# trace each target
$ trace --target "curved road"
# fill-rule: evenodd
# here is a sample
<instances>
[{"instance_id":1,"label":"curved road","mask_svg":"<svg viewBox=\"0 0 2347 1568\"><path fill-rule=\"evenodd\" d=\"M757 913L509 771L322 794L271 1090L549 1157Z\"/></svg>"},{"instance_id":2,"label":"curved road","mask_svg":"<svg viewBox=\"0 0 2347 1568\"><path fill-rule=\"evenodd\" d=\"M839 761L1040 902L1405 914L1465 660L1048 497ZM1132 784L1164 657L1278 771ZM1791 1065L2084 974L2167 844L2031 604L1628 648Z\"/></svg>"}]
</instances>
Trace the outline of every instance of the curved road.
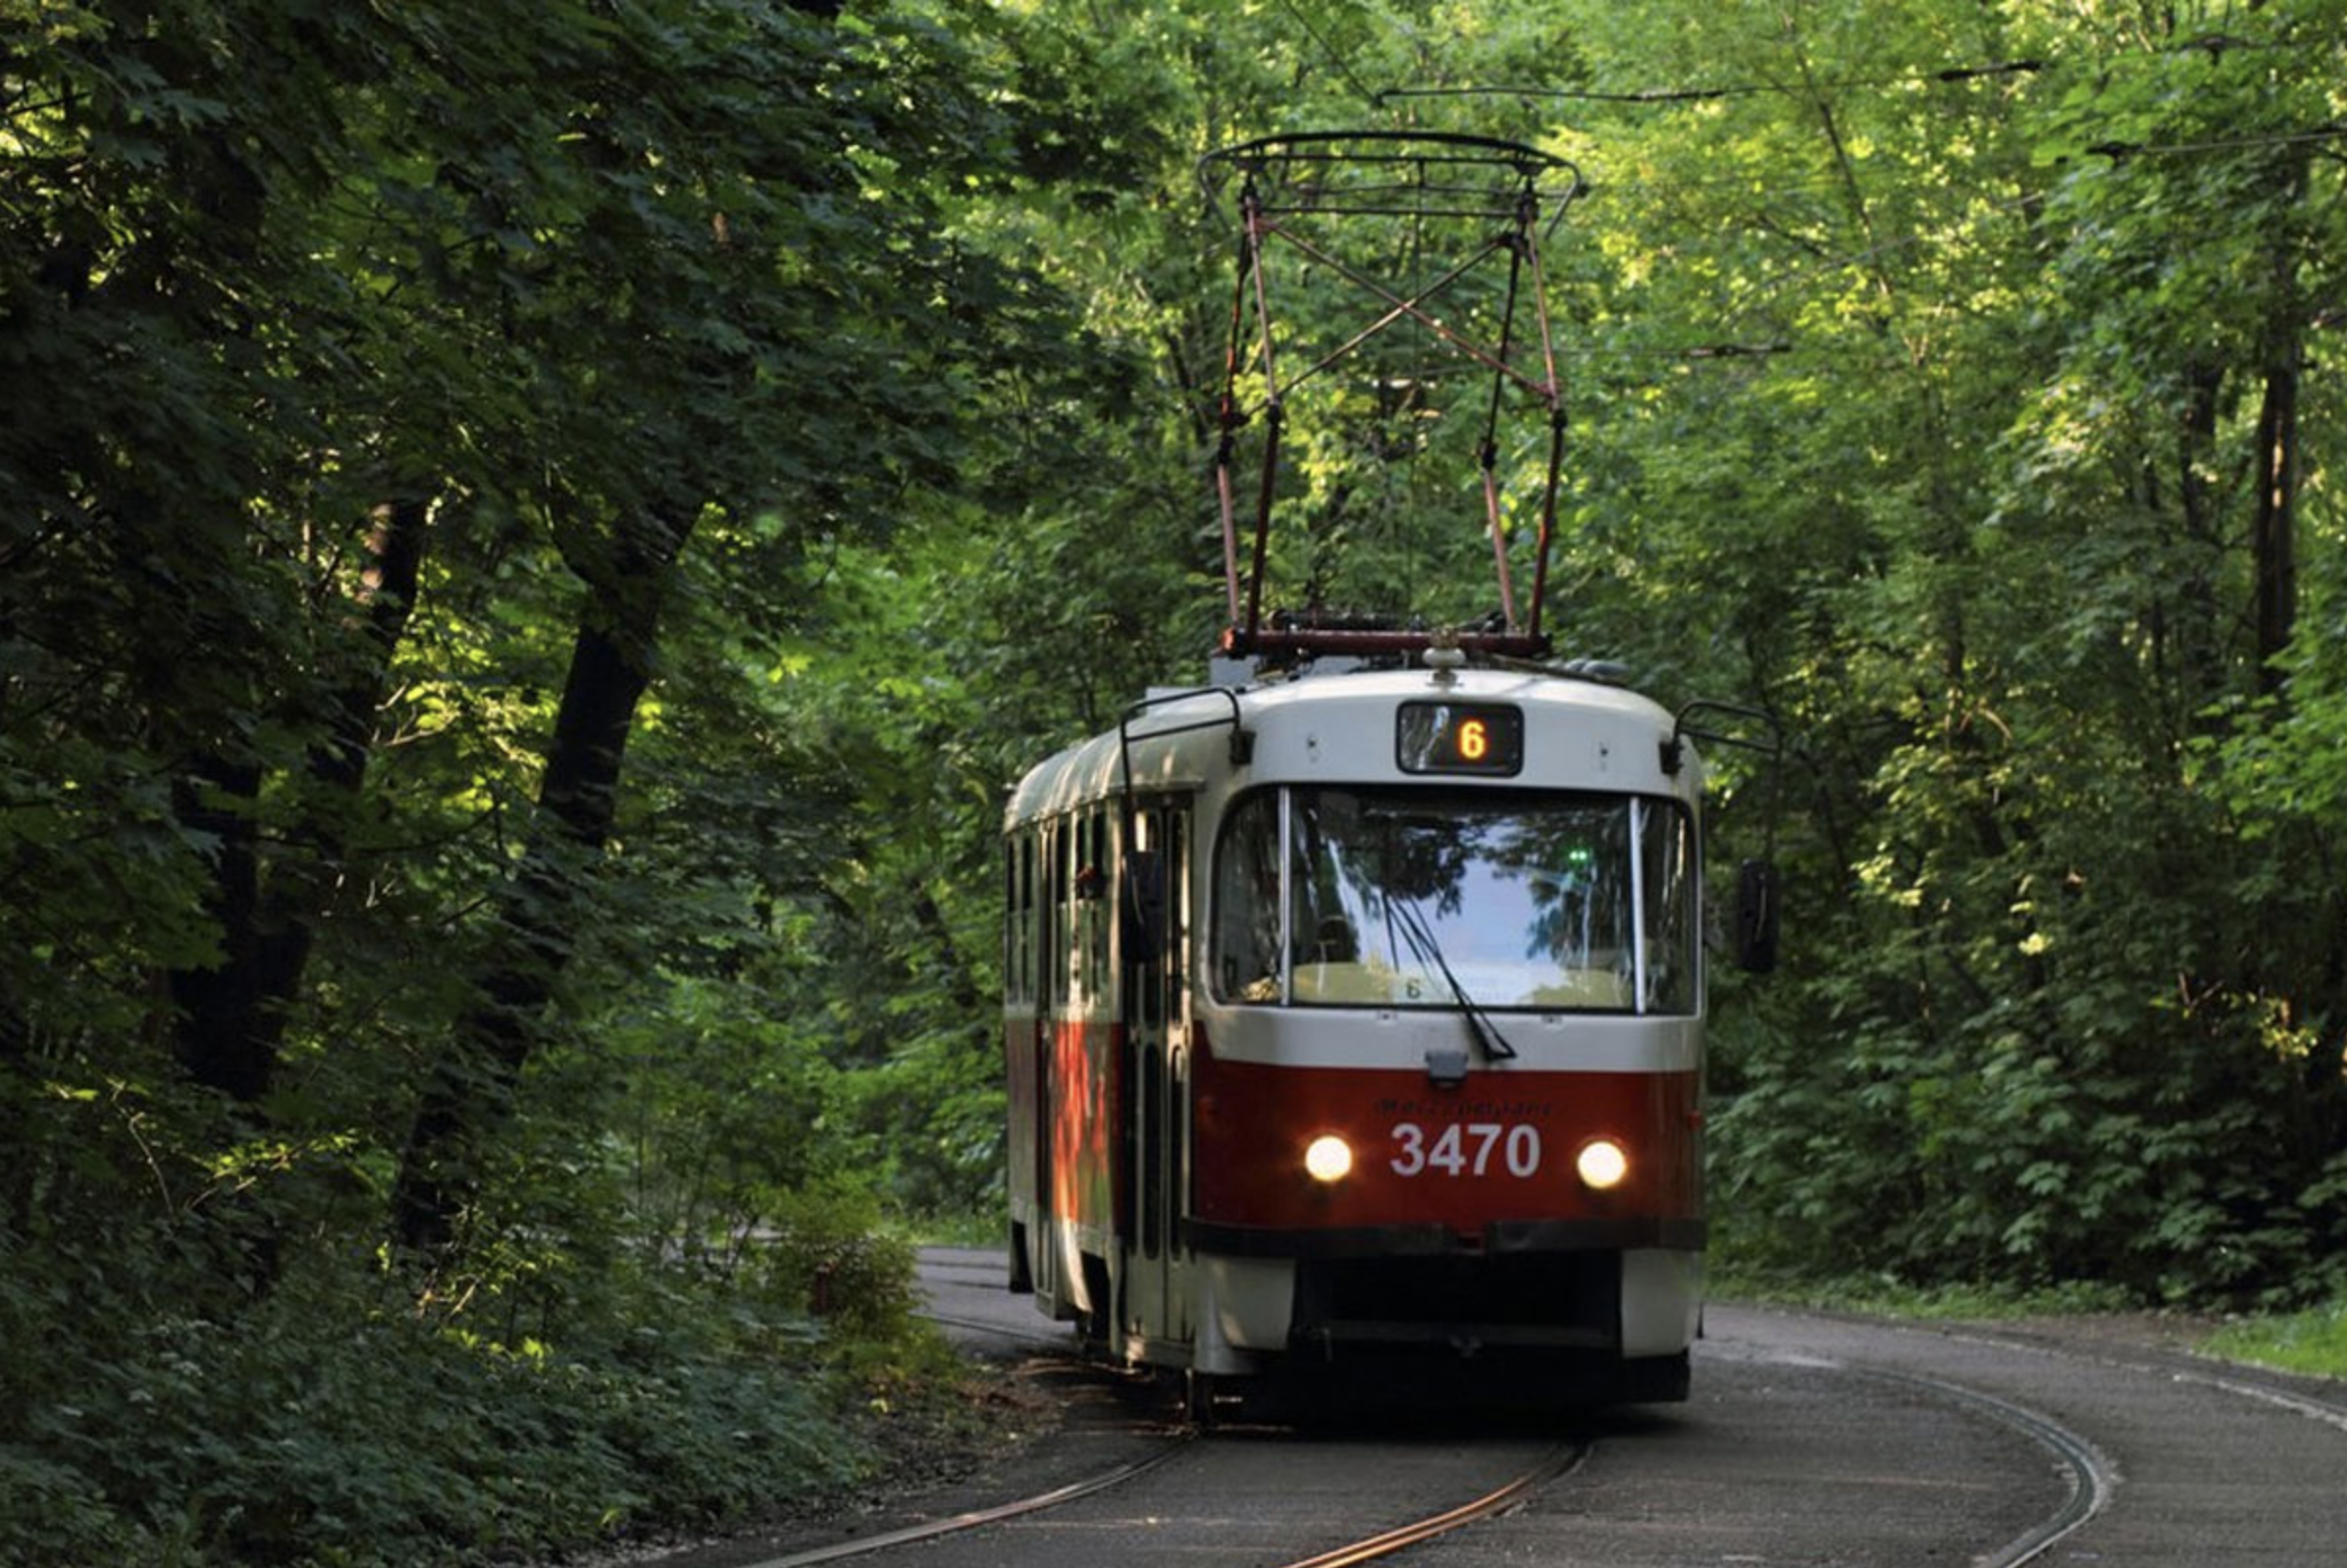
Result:
<instances>
[{"instance_id":1,"label":"curved road","mask_svg":"<svg viewBox=\"0 0 2347 1568\"><path fill-rule=\"evenodd\" d=\"M1809 1360L1938 1379L2025 1406L2089 1438L2115 1477L2107 1507L2047 1553L2043 1562L2113 1564L2129 1568L2208 1568L2236 1564L2296 1568L2347 1563L2347 1384L2302 1379L2096 1340L2090 1332L2055 1330L2036 1334L2002 1330L1904 1326L1714 1306L1707 1315L1706 1371L1746 1358L1797 1378Z\"/></svg>"},{"instance_id":2,"label":"curved road","mask_svg":"<svg viewBox=\"0 0 2347 1568\"><path fill-rule=\"evenodd\" d=\"M1334 1432L1241 1426L1189 1443L1143 1477L1060 1508L860 1560L930 1568L1283 1564L1462 1500L1524 1466L1562 1437L1588 1444L1581 1461L1511 1511L1388 1560L1461 1568L1534 1564L1647 1568L1722 1565L2096 1564L2134 1568L2307 1568L2347 1563L2347 1385L2293 1379L2117 1343L2075 1325L2039 1333L1897 1324L1713 1305L1689 1403L1560 1420L1552 1430L1434 1421ZM940 1514L1042 1490L1174 1442L1170 1405L1109 1376L1029 1361L1027 1375L1077 1406L1052 1437L1006 1444L1000 1462L916 1510ZM966 1345L1008 1358L1069 1336L1003 1290L1000 1255L937 1251L923 1260L935 1312ZM882 1526L836 1520L796 1540L737 1544L722 1560L748 1565Z\"/></svg>"}]
</instances>

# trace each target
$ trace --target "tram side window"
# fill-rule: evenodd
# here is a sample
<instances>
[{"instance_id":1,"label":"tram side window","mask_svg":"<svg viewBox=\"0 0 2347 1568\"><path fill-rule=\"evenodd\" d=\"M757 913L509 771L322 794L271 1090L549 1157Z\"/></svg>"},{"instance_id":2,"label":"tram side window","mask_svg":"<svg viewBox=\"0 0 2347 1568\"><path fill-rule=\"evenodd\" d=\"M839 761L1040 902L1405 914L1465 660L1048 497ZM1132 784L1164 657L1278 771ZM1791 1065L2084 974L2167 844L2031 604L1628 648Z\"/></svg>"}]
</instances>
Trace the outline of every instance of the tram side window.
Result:
<instances>
[{"instance_id":1,"label":"tram side window","mask_svg":"<svg viewBox=\"0 0 2347 1568\"><path fill-rule=\"evenodd\" d=\"M1003 988L1006 1001L1014 1003L1019 1000L1020 950L1023 921L1017 895L1017 867L1019 844L1015 838L1004 844L1003 933Z\"/></svg>"},{"instance_id":2,"label":"tram side window","mask_svg":"<svg viewBox=\"0 0 2347 1568\"><path fill-rule=\"evenodd\" d=\"M1079 1004L1099 999L1109 988L1112 946L1112 828L1105 810L1091 810L1067 819L1055 834L1054 867L1056 912L1053 960L1064 986L1063 999Z\"/></svg>"},{"instance_id":3,"label":"tram side window","mask_svg":"<svg viewBox=\"0 0 2347 1568\"><path fill-rule=\"evenodd\" d=\"M1117 863L1113 849L1111 823L1106 811L1095 810L1090 815L1090 896L1086 905L1088 947L1088 985L1094 992L1106 992L1111 972L1111 941L1115 901L1110 895L1113 889L1110 876Z\"/></svg>"},{"instance_id":4,"label":"tram side window","mask_svg":"<svg viewBox=\"0 0 2347 1568\"><path fill-rule=\"evenodd\" d=\"M1170 955L1169 982L1171 998L1180 998L1185 994L1189 964L1188 947L1188 871L1187 867L1186 815L1176 812L1168 814L1168 832L1164 852L1166 890L1166 924L1162 939Z\"/></svg>"},{"instance_id":5,"label":"tram side window","mask_svg":"<svg viewBox=\"0 0 2347 1568\"><path fill-rule=\"evenodd\" d=\"M1226 1001L1272 1002L1279 1001L1281 862L1278 795L1268 791L1245 800L1226 819L1216 858L1211 958L1216 995Z\"/></svg>"},{"instance_id":6,"label":"tram side window","mask_svg":"<svg viewBox=\"0 0 2347 1568\"><path fill-rule=\"evenodd\" d=\"M1649 800L1643 805L1642 868L1646 985L1642 1011L1662 1014L1693 1014L1697 1008L1697 958L1694 834L1688 814L1674 804Z\"/></svg>"},{"instance_id":7,"label":"tram side window","mask_svg":"<svg viewBox=\"0 0 2347 1568\"><path fill-rule=\"evenodd\" d=\"M1152 1028L1163 1024L1165 1016L1162 977L1163 952L1152 944L1163 932L1144 929L1153 924L1161 928L1164 917L1162 893L1163 860L1158 854L1164 834L1164 812L1150 809L1127 816L1133 842L1118 860L1121 887L1118 949L1122 970L1124 1016Z\"/></svg>"},{"instance_id":8,"label":"tram side window","mask_svg":"<svg viewBox=\"0 0 2347 1568\"><path fill-rule=\"evenodd\" d=\"M1036 920L1035 878L1036 843L1032 831L1022 831L1006 844L1004 989L1009 1002L1031 1003L1035 996Z\"/></svg>"},{"instance_id":9,"label":"tram side window","mask_svg":"<svg viewBox=\"0 0 2347 1568\"><path fill-rule=\"evenodd\" d=\"M1049 1001L1063 1005L1070 999L1072 978L1072 863L1076 851L1073 834L1068 823L1055 824L1047 841L1051 874L1051 938L1046 958L1049 965Z\"/></svg>"},{"instance_id":10,"label":"tram side window","mask_svg":"<svg viewBox=\"0 0 2347 1568\"><path fill-rule=\"evenodd\" d=\"M1182 825L1186 819L1178 808L1152 806L1122 816L1111 831L1126 837L1115 853L1116 900L1112 927L1123 991L1119 1002L1126 1019L1154 1028L1175 1019L1187 969L1187 869L1183 862Z\"/></svg>"},{"instance_id":11,"label":"tram side window","mask_svg":"<svg viewBox=\"0 0 2347 1568\"><path fill-rule=\"evenodd\" d=\"M1021 835L1018 865L1021 946L1019 973L1021 999L1032 1004L1037 998L1041 914L1037 889L1039 847L1038 836L1031 832Z\"/></svg>"},{"instance_id":12,"label":"tram side window","mask_svg":"<svg viewBox=\"0 0 2347 1568\"><path fill-rule=\"evenodd\" d=\"M1058 999L1064 1006L1081 999L1080 968L1082 938L1077 888L1083 851L1079 819L1068 818L1059 822L1055 835L1055 872L1056 880L1055 987Z\"/></svg>"}]
</instances>

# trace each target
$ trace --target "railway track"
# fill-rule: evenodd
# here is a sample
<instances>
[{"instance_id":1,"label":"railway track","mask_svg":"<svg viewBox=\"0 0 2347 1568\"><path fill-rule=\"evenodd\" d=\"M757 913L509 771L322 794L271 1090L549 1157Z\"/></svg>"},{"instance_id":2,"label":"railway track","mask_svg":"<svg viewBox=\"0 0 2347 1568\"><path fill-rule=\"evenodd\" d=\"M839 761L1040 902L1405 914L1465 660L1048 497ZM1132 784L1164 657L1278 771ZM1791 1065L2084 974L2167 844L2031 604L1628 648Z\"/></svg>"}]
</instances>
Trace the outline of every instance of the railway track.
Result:
<instances>
[{"instance_id":1,"label":"railway track","mask_svg":"<svg viewBox=\"0 0 2347 1568\"><path fill-rule=\"evenodd\" d=\"M2346 1519L2330 1469L2347 1429L2347 1390L2144 1350L2121 1338L1884 1324L1723 1308L1702 1353L1695 1405L1591 1419L1579 1441L1560 1445L1532 1432L1501 1439L1464 1424L1425 1436L1399 1431L1296 1433L1255 1422L1165 1439L1145 1468L1104 1465L1087 1483L922 1530L928 1565L1173 1561L1346 1568L1444 1537L1442 1561L1466 1568L1528 1561L1575 1564L1716 1562L1744 1555L1874 1561L1928 1540L1979 1568L2022 1568L2087 1554L2158 1568L2218 1560L2250 1508L2269 1521L2247 1532L2274 1563L2331 1562L2337 1537L2306 1519ZM999 1267L973 1258L944 1272L937 1309L957 1334L1069 1353L1066 1328L1017 1326L1018 1302L1001 1297ZM885 1552L909 1539L892 1535L754 1567L792 1568ZM1168 1431L1161 1401L1129 1435Z\"/></svg>"},{"instance_id":2,"label":"railway track","mask_svg":"<svg viewBox=\"0 0 2347 1568\"><path fill-rule=\"evenodd\" d=\"M2128 1563L2143 1568L2193 1568L2222 1560L2308 1566L2334 1563L2347 1526L2347 1499L2335 1483L2347 1427L2347 1390L2339 1385L2203 1360L2131 1325L1940 1326L1723 1307L1713 1312L1713 1357L1825 1367L1970 1411L2023 1435L2049 1452L2064 1479L2065 1498L2038 1528L1974 1560L1998 1568L2060 1558Z\"/></svg>"},{"instance_id":3,"label":"railway track","mask_svg":"<svg viewBox=\"0 0 2347 1568\"><path fill-rule=\"evenodd\" d=\"M1167 1437L1153 1454L1031 1495L923 1523L758 1561L745 1568L809 1568L924 1548L924 1561L939 1563L1025 1560L1020 1548L978 1544L982 1533L1020 1523L1124 1489L1163 1473L1219 1445L1179 1436ZM1978 1568L2017 1568L2040 1559L2108 1505L2116 1479L2109 1462L2084 1438L2043 1413L1944 1380L1841 1366L1834 1370L1985 1417L2045 1449L2067 1479L2058 1507L2008 1542L1971 1559ZM1355 1568L1519 1511L1585 1465L1603 1439L1569 1439L1541 1449L1469 1499L1430 1508L1418 1516L1302 1555L1278 1554L1279 1568ZM967 1552L938 1551L952 1537L971 1540ZM1560 1532L1559 1544L1570 1542L1573 1526L1560 1519L1545 1527ZM1214 1489L1202 1474L1197 1487L1201 1495L1212 1495ZM1243 1561L1274 1560L1249 1552Z\"/></svg>"},{"instance_id":4,"label":"railway track","mask_svg":"<svg viewBox=\"0 0 2347 1568\"><path fill-rule=\"evenodd\" d=\"M1170 1442L1164 1449L1142 1460L1121 1465L1089 1478L1029 1496L929 1522L748 1564L745 1568L813 1568L817 1565L868 1556L986 1528L1072 1503L1132 1481L1173 1460L1181 1451L1177 1443Z\"/></svg>"},{"instance_id":5,"label":"railway track","mask_svg":"<svg viewBox=\"0 0 2347 1568\"><path fill-rule=\"evenodd\" d=\"M1229 1437L1209 1437L1195 1429L1164 1433L1151 1452L1028 1495L924 1522L750 1563L744 1568L807 1568L862 1560L885 1561L915 1548L937 1565L1030 1560L1028 1544L1037 1537L1003 1534L1019 1525L1072 1535L1167 1532L1154 1545L1171 1546L1190 1525L1181 1514L1228 1511L1227 1475L1207 1461L1218 1453L1241 1469L1298 1465L1309 1472L1315 1453L1346 1445L1248 1427ZM1846 1364L1820 1357L1731 1354L1730 1360L1829 1372L1986 1420L2043 1449L2064 1480L2057 1506L1999 1546L1970 1558L1980 1568L2016 1568L2037 1561L2107 1507L2116 1481L2113 1468L2091 1442L2042 1411L1945 1379ZM1279 1568L1355 1568L1538 1506L1603 1447L1603 1432L1564 1441L1525 1444L1531 1451L1461 1502L1456 1491L1404 1520L1300 1555L1251 1546L1226 1555L1205 1542L1178 1548L1185 1557L1279 1564ZM1067 1332L1020 1327L984 1316L932 1310L933 1318L959 1333L1066 1353ZM1572 1493L1546 1518L1520 1521L1509 1534L1521 1544L1523 1531L1569 1551L1584 1530L1588 1499ZM1193 1507L1152 1500L1061 1527L1045 1517L1104 1497L1117 1510L1115 1495L1155 1476L1160 1496L1196 1501ZM1325 1513L1292 1522L1257 1521L1265 1529L1328 1535ZM1508 1542L1494 1538L1481 1549L1514 1561ZM1127 1556L1140 1562L1148 1556L1137 1538ZM982 1276L956 1270L962 1283L978 1284ZM1462 1560L1478 1560L1479 1549L1470 1545ZM1397 1472L1413 1468L1405 1452Z\"/></svg>"},{"instance_id":6,"label":"railway track","mask_svg":"<svg viewBox=\"0 0 2347 1568\"><path fill-rule=\"evenodd\" d=\"M1589 1456L1590 1443L1568 1442L1559 1444L1531 1467L1481 1497L1438 1513L1287 1564L1284 1568L1352 1568L1451 1533L1518 1507L1534 1490L1570 1473Z\"/></svg>"},{"instance_id":7,"label":"railway track","mask_svg":"<svg viewBox=\"0 0 2347 1568\"><path fill-rule=\"evenodd\" d=\"M2117 1481L2116 1469L2087 1439L2046 1414L1964 1385L1933 1378L1862 1368L1845 1368L1856 1375L1913 1389L1964 1406L2045 1447L2066 1478L2067 1494L2058 1508L2000 1548L1975 1559L1976 1568L2023 1568L2089 1522L2109 1504Z\"/></svg>"},{"instance_id":8,"label":"railway track","mask_svg":"<svg viewBox=\"0 0 2347 1568\"><path fill-rule=\"evenodd\" d=\"M748 1564L744 1568L807 1568L882 1554L989 1529L1078 1502L1136 1481L1181 1457L1189 1446L1183 1439L1173 1438L1154 1455L1044 1492L946 1518ZM1283 1563L1283 1568L1354 1568L1463 1529L1520 1506L1531 1493L1574 1470L1591 1451L1587 1442L1569 1441L1557 1444L1479 1496L1336 1546Z\"/></svg>"}]
</instances>

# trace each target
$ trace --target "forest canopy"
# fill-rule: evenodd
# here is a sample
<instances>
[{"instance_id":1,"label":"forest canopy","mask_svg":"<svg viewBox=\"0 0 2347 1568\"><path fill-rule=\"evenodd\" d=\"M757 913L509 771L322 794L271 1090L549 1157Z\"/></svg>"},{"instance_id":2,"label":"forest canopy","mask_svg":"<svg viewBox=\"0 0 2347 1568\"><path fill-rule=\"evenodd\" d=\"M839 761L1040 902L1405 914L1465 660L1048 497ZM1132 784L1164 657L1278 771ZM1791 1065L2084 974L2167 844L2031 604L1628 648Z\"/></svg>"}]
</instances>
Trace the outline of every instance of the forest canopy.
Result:
<instances>
[{"instance_id":1,"label":"forest canopy","mask_svg":"<svg viewBox=\"0 0 2347 1568\"><path fill-rule=\"evenodd\" d=\"M1765 710L1791 740L1782 760L1722 758L1709 835L1717 858L1774 851L1790 899L1782 971L1715 987L1710 1165L1720 1254L1746 1270L2092 1290L2138 1303L2288 1305L2347 1291L2347 527L2335 466L2347 432L2347 4L1980 4L880 0L404 0L398 5L0 0L0 1338L28 1352L0 1363L0 1555L59 1563L465 1561L744 1509L836 1478L856 1393L919 1363L902 1264L907 1224L994 1226L1000 1151L995 910L1000 794L1028 761L1200 670L1225 617L1212 465L1233 237L1197 160L1248 137L1347 127L1501 136L1570 162L1585 183L1543 245L1570 417L1547 628L1668 703L1712 696ZM1481 548L1472 435L1411 391L1441 369L1391 365L1298 424L1279 566L1293 594L1341 603L1445 581ZM1500 459L1536 483L1544 438Z\"/></svg>"}]
</instances>

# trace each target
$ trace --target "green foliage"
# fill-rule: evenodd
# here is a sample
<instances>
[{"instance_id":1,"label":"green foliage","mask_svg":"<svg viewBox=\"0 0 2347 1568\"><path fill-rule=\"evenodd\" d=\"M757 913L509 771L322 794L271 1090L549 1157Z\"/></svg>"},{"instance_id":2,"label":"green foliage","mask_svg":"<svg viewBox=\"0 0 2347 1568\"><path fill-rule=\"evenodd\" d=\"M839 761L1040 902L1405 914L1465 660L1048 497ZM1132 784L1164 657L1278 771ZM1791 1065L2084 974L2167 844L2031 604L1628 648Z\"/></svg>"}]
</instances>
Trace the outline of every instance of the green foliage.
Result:
<instances>
[{"instance_id":1,"label":"green foliage","mask_svg":"<svg viewBox=\"0 0 2347 1568\"><path fill-rule=\"evenodd\" d=\"M2134 1308L2139 1303L2124 1289L2095 1282L2077 1282L2034 1289L1955 1281L1919 1284L1892 1276L1836 1276L1809 1269L1791 1274L1740 1270L1732 1265L1707 1273L1707 1289L1730 1298L1791 1307L1865 1313L1936 1321L2007 1321L2023 1318L2118 1312Z\"/></svg>"},{"instance_id":2,"label":"green foliage","mask_svg":"<svg viewBox=\"0 0 2347 1568\"><path fill-rule=\"evenodd\" d=\"M14 1561L91 1565L131 1560L177 1563L451 1564L499 1560L615 1538L646 1522L721 1522L844 1480L858 1448L813 1361L814 1329L802 1314L765 1305L757 1295L622 1268L579 1282L602 1298L529 1326L492 1329L510 1284L484 1289L463 1303L416 1312L391 1281L340 1266L304 1276L263 1305L231 1321L94 1298L43 1299L13 1266L1 1300L11 1327L44 1346L40 1394L15 1403L0 1436L0 1465L16 1501L0 1526L0 1548Z\"/></svg>"},{"instance_id":3,"label":"green foliage","mask_svg":"<svg viewBox=\"0 0 2347 1568\"><path fill-rule=\"evenodd\" d=\"M921 1303L913 1272L915 1246L909 1235L886 1220L877 1199L842 1177L813 1189L774 1194L748 1260L749 1290L783 1310L809 1315L825 1329L826 1339L845 1368L866 1382L942 1376L952 1361L933 1326L917 1316Z\"/></svg>"},{"instance_id":4,"label":"green foliage","mask_svg":"<svg viewBox=\"0 0 2347 1568\"><path fill-rule=\"evenodd\" d=\"M2347 1380L2347 1306L2333 1304L2280 1317L2250 1318L2231 1323L2206 1340L2200 1348L2206 1354L2258 1363L2309 1376Z\"/></svg>"},{"instance_id":5,"label":"green foliage","mask_svg":"<svg viewBox=\"0 0 2347 1568\"><path fill-rule=\"evenodd\" d=\"M1544 244L1573 414L1550 625L1570 653L1626 658L1653 693L1755 702L1795 740L1782 766L1713 758L1716 853L1775 853L1792 888L1785 972L1716 988L1713 1170L1722 1261L1747 1273L2086 1299L2289 1304L2339 1293L2347 1197L2347 527L2338 505L2341 31L2335 0L2226 7L1516 5L1411 0L1064 7L411 4L375 10L203 0L163 23L105 6L15 8L0 54L0 1341L43 1349L0 1364L0 1552L30 1561L460 1561L582 1541L637 1521L723 1516L829 1475L834 1391L934 1367L904 1279L906 1217L992 1228L1001 1134L995 940L999 794L1035 756L1108 724L1145 685L1192 680L1224 620L1212 413L1230 296L1228 219L1197 194L1198 155L1258 134L1364 124L1523 137L1576 159L1591 183ZM1282 593L1455 614L1486 579L1466 420L1423 421L1336 379L1298 442ZM466 1122L454 1242L386 1264L378 1252L435 1089ZM586 746L573 655L601 638L643 684ZM1301 291L1303 341L1349 330L1333 296Z\"/></svg>"},{"instance_id":6,"label":"green foliage","mask_svg":"<svg viewBox=\"0 0 2347 1568\"><path fill-rule=\"evenodd\" d=\"M2312 234L2336 231L2336 160L2301 165L2292 132L2331 117L2338 34L2324 6L2284 7L2243 51L2192 47L2204 19L2177 14L2152 31L2098 15L2026 7L1989 18L1928 3L1856 14L1669 8L1628 20L1574 8L1595 83L1736 82L1751 89L1688 105L1598 110L1576 129L1598 190L1581 220L1615 267L1585 284L1596 386L1567 579L1584 636L1683 691L1737 691L1781 715L1797 742L1777 841L1792 876L1792 963L1768 993L1725 997L1715 1042L1714 1185L1731 1261L2027 1288L2088 1281L2165 1301L2317 1292L2347 1238L2314 1193L2347 1131L2335 977L2347 956L2328 868L2338 840L2282 756L2320 761L2321 682L2296 678L2275 696L2259 641L2284 629L2292 561L2258 534L2260 422L2294 397L2298 612L2327 601L2338 569L2336 505L2315 479L2336 445L2336 378L2310 361L2295 384L2270 374L2313 320L2305 301L2331 265ZM1731 778L1726 825L1750 833L1773 781ZM2022 59L2040 66L1950 80L1942 67ZM1766 347L1766 357L1668 359L1718 342ZM2303 619L2283 671L2321 657Z\"/></svg>"},{"instance_id":7,"label":"green foliage","mask_svg":"<svg viewBox=\"0 0 2347 1568\"><path fill-rule=\"evenodd\" d=\"M1136 95L1106 91L1065 113L1032 94L1085 75L1087 39L980 9L866 8L835 24L810 7L432 5L327 15L221 0L155 22L98 8L11 16L0 65L0 1082L7 1327L56 1355L7 1369L11 1560L445 1561L588 1539L610 1520L712 1518L836 1473L807 1460L834 1371L931 1364L904 1321L901 1248L861 1260L851 1315L821 1322L748 1288L746 1251L768 1214L828 1172L868 1172L897 1199L966 1209L982 1203L993 1158L985 908L992 756L942 775L922 762L964 720L950 682L907 725L866 725L839 686L818 702L776 702L777 649L850 645L859 609L824 588L832 557L971 522L963 495L1069 498L1064 442L1117 400L1121 365L986 212L1039 173L1103 187L1132 167ZM430 1117L463 1123L454 1243L366 1275ZM575 651L600 639L651 684L583 770ZM891 611L902 630L950 592L943 566ZM833 1245L880 1223L878 1199L836 1203ZM874 645L855 667L913 696ZM900 804L933 836L892 836ZM871 800L865 784L935 782Z\"/></svg>"}]
</instances>

